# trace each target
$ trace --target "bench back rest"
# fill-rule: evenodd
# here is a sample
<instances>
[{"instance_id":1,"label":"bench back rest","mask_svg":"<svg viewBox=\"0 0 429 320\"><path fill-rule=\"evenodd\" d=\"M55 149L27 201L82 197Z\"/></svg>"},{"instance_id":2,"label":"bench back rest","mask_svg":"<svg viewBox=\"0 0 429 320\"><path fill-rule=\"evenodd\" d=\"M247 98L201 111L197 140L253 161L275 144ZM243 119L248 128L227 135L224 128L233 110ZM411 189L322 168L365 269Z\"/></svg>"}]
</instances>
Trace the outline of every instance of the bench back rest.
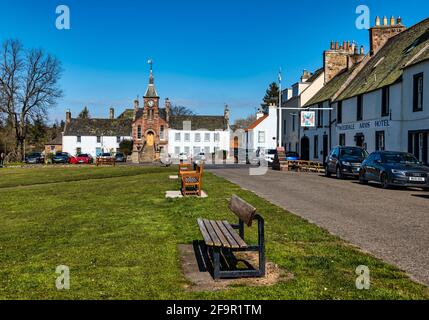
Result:
<instances>
[{"instance_id":1,"label":"bench back rest","mask_svg":"<svg viewBox=\"0 0 429 320\"><path fill-rule=\"evenodd\" d=\"M239 217L239 219L248 225L248 227L251 227L253 219L254 219L256 212L256 208L251 205L242 199L235 195L232 195L232 197L229 203L229 208L235 215Z\"/></svg>"}]
</instances>

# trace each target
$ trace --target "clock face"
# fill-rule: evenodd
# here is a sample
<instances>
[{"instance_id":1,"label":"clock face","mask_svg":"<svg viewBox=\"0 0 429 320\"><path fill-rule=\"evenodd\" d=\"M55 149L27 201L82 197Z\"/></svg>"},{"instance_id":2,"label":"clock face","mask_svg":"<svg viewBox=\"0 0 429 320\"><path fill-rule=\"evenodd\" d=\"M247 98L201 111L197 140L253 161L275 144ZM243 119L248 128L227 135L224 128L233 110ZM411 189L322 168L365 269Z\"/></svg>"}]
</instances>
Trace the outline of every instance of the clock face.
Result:
<instances>
[{"instance_id":1,"label":"clock face","mask_svg":"<svg viewBox=\"0 0 429 320\"><path fill-rule=\"evenodd\" d=\"M154 105L154 101L153 100L149 100L148 102L148 106L151 107L155 106Z\"/></svg>"}]
</instances>

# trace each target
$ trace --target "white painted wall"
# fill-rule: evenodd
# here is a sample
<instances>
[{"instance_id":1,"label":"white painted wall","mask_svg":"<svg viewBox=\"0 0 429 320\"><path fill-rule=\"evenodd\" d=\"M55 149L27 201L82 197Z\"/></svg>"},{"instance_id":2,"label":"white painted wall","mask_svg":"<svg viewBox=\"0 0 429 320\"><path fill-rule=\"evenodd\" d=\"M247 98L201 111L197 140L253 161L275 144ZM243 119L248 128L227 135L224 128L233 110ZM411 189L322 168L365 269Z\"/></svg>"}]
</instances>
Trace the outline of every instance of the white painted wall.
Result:
<instances>
[{"instance_id":1,"label":"white painted wall","mask_svg":"<svg viewBox=\"0 0 429 320\"><path fill-rule=\"evenodd\" d=\"M100 148L102 152L110 152L112 149L115 153L119 147L119 143L117 141L117 137L107 136L102 136L99 144L96 136L81 136L81 142L77 142L79 137L75 136L63 136L63 152L67 152L75 156L77 152L77 148L81 148L81 154L90 154L94 157L96 157L97 153L96 154L97 148ZM132 140L132 136L122 136L119 141L126 140Z\"/></svg>"},{"instance_id":2,"label":"white painted wall","mask_svg":"<svg viewBox=\"0 0 429 320\"><path fill-rule=\"evenodd\" d=\"M190 156L194 156L194 148L198 148L199 152L205 152L207 147L210 153L215 152L215 149L219 151L224 150L229 153L230 145L230 131L228 130L211 131L207 130L182 130L168 129L168 137L169 141L168 148L168 153L173 157L178 157L180 153L186 153ZM199 133L200 137L200 141L198 143L195 138ZM215 142L215 134L219 134L219 140ZM180 138L177 142L176 138L176 134L180 134ZM210 136L208 141L205 140L206 134ZM189 135L189 140L184 139Z\"/></svg>"},{"instance_id":3,"label":"white painted wall","mask_svg":"<svg viewBox=\"0 0 429 320\"><path fill-rule=\"evenodd\" d=\"M263 120L260 124L253 129L248 131L247 140L247 148L249 152L256 152L257 149L277 149L277 109L279 109L275 106L271 106L269 109L269 113L267 118ZM265 138L261 143L259 140L259 132L264 132Z\"/></svg>"}]
</instances>

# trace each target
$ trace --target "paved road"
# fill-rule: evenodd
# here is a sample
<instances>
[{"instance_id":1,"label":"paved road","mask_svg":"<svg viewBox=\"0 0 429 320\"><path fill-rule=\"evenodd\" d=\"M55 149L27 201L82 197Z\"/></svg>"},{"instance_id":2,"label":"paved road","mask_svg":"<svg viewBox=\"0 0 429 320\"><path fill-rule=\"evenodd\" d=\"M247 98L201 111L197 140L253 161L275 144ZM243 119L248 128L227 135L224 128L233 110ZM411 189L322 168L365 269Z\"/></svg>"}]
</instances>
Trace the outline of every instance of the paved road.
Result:
<instances>
[{"instance_id":1,"label":"paved road","mask_svg":"<svg viewBox=\"0 0 429 320\"><path fill-rule=\"evenodd\" d=\"M326 178L318 174L270 171L264 176L250 176L246 168L223 168L211 169L211 172L256 193L269 201L286 209L328 230L332 233L356 245L382 259L406 271L413 279L429 285L429 193L418 190L384 190L375 185L364 186L353 180L337 180L333 178Z\"/></svg>"}]
</instances>

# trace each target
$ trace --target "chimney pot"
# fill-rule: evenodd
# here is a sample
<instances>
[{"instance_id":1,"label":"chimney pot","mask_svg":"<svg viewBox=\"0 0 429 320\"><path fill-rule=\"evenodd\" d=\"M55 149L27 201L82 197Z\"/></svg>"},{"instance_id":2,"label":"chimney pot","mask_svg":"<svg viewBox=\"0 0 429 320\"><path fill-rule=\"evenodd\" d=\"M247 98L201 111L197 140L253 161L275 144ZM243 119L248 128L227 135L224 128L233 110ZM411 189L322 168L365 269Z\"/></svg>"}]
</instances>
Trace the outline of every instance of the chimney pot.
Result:
<instances>
[{"instance_id":1,"label":"chimney pot","mask_svg":"<svg viewBox=\"0 0 429 320\"><path fill-rule=\"evenodd\" d=\"M395 26L395 18L393 15L390 20L390 24L391 26Z\"/></svg>"},{"instance_id":2,"label":"chimney pot","mask_svg":"<svg viewBox=\"0 0 429 320\"><path fill-rule=\"evenodd\" d=\"M402 24L402 19L403 18L399 17L397 19L397 24L400 25Z\"/></svg>"},{"instance_id":3,"label":"chimney pot","mask_svg":"<svg viewBox=\"0 0 429 320\"><path fill-rule=\"evenodd\" d=\"M384 16L383 21L383 26L387 26L388 25L388 21L386 16Z\"/></svg>"},{"instance_id":4,"label":"chimney pot","mask_svg":"<svg viewBox=\"0 0 429 320\"><path fill-rule=\"evenodd\" d=\"M361 46L360 49L360 54L363 55L364 55L365 51L364 50L364 46Z\"/></svg>"},{"instance_id":5,"label":"chimney pot","mask_svg":"<svg viewBox=\"0 0 429 320\"><path fill-rule=\"evenodd\" d=\"M71 112L69 108L66 112L66 123L70 123L71 121Z\"/></svg>"},{"instance_id":6,"label":"chimney pot","mask_svg":"<svg viewBox=\"0 0 429 320\"><path fill-rule=\"evenodd\" d=\"M330 48L332 50L334 50L335 47L334 42L335 41L331 41Z\"/></svg>"},{"instance_id":7,"label":"chimney pot","mask_svg":"<svg viewBox=\"0 0 429 320\"><path fill-rule=\"evenodd\" d=\"M379 15L378 17L377 15L375 25L378 26L380 26L381 22Z\"/></svg>"},{"instance_id":8,"label":"chimney pot","mask_svg":"<svg viewBox=\"0 0 429 320\"><path fill-rule=\"evenodd\" d=\"M338 50L339 48L339 43L337 40L335 43L335 50Z\"/></svg>"},{"instance_id":9,"label":"chimney pot","mask_svg":"<svg viewBox=\"0 0 429 320\"><path fill-rule=\"evenodd\" d=\"M112 106L109 111L109 119L113 120L114 118L114 109Z\"/></svg>"}]
</instances>

